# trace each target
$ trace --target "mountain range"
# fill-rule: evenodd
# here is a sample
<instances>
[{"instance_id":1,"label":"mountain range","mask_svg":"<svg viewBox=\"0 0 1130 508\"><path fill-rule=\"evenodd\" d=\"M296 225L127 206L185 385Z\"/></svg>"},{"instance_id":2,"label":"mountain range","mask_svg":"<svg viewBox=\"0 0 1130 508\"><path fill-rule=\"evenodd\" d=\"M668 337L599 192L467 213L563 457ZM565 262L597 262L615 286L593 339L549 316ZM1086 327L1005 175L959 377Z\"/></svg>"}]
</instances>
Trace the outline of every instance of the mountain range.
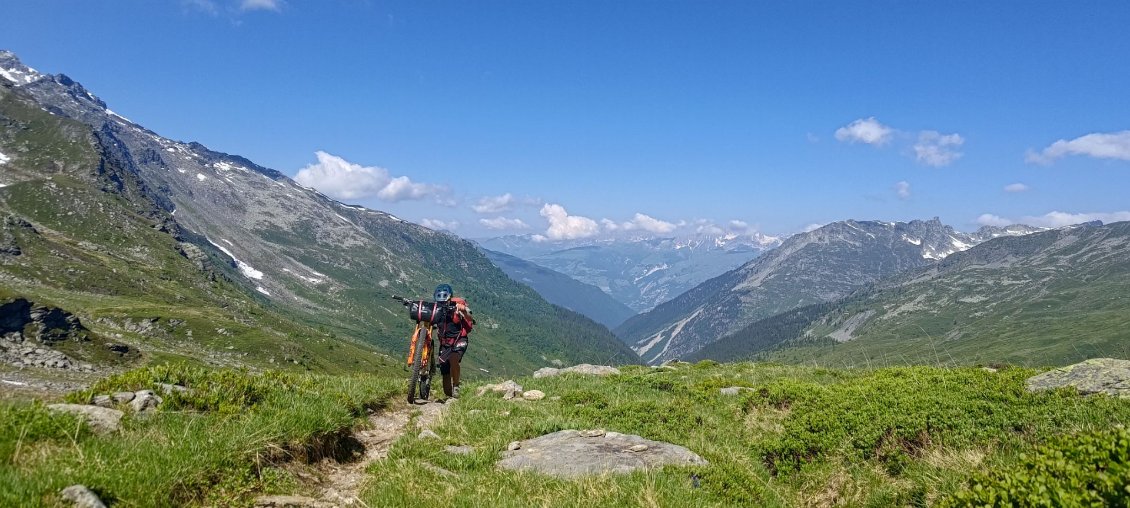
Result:
<instances>
[{"instance_id":1,"label":"mountain range","mask_svg":"<svg viewBox=\"0 0 1130 508\"><path fill-rule=\"evenodd\" d=\"M753 356L780 360L851 366L901 364L1006 363L1033 365L1063 365L1094 357L1130 357L1130 238L1130 221L1105 225L1095 223L991 240L950 256L940 262L881 281L837 302L801 308L750 325L691 355L691 359L709 358L724 360Z\"/></svg>"},{"instance_id":2,"label":"mountain range","mask_svg":"<svg viewBox=\"0 0 1130 508\"><path fill-rule=\"evenodd\" d=\"M449 282L473 304L479 324L473 338L482 352L468 354L469 367L516 373L555 363L634 361L635 355L599 324L551 304L495 267L475 244L378 211L339 202L242 157L211 150L201 144L167 139L117 114L81 84L64 75L44 75L25 66L11 52L0 52L0 165L0 213L7 217L2 238L10 247L0 263L1 298L23 298L73 314L98 337L108 337L144 352L194 357L224 357L249 363L287 360L326 370L335 360L350 365L358 358L382 358L380 351L400 356L412 324L391 296L428 297L437 282ZM371 353L341 354L346 349Z\"/></svg>"},{"instance_id":3,"label":"mountain range","mask_svg":"<svg viewBox=\"0 0 1130 508\"><path fill-rule=\"evenodd\" d=\"M758 233L699 233L683 236L633 236L563 241L551 241L535 235L516 235L480 240L484 248L508 254L567 275L577 280L597 287L636 312L644 312L691 289L704 281L741 265L780 244L780 239Z\"/></svg>"},{"instance_id":4,"label":"mountain range","mask_svg":"<svg viewBox=\"0 0 1130 508\"><path fill-rule=\"evenodd\" d=\"M959 232L935 219L926 221L890 222L849 220L837 222L789 238L777 248L733 270L709 280L650 311L631 318L615 330L618 336L633 348L645 362L659 363L691 354L750 323L800 307L838 300L860 288L884 278L924 267L991 238L1032 233L1036 228L1020 225L1005 228L987 227L972 233Z\"/></svg>"},{"instance_id":5,"label":"mountain range","mask_svg":"<svg viewBox=\"0 0 1130 508\"><path fill-rule=\"evenodd\" d=\"M561 273L507 254L483 249L484 253L493 263L514 280L529 286L549 302L579 313L611 329L637 313L631 309L617 301L597 287L581 282Z\"/></svg>"}]
</instances>

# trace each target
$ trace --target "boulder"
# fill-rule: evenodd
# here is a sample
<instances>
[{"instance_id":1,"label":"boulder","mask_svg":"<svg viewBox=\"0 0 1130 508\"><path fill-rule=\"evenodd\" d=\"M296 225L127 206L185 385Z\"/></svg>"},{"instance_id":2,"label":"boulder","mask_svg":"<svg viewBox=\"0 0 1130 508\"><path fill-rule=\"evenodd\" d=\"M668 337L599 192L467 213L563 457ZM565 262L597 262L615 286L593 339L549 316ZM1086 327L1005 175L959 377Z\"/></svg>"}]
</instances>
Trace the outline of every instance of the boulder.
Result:
<instances>
[{"instance_id":1,"label":"boulder","mask_svg":"<svg viewBox=\"0 0 1130 508\"><path fill-rule=\"evenodd\" d=\"M1095 358L1073 365L1052 370L1032 377L1027 380L1027 387L1029 391L1039 391L1060 388L1069 386L1075 388L1082 394L1104 393L1116 397L1130 398L1130 360L1103 358Z\"/></svg>"},{"instance_id":2,"label":"boulder","mask_svg":"<svg viewBox=\"0 0 1130 508\"><path fill-rule=\"evenodd\" d=\"M154 409L163 401L160 397L147 390L143 390L141 391L135 392L135 397L129 402L130 406L135 412L139 413Z\"/></svg>"},{"instance_id":3,"label":"boulder","mask_svg":"<svg viewBox=\"0 0 1130 508\"><path fill-rule=\"evenodd\" d=\"M565 373L572 373L586 375L591 375L604 376L616 374L621 374L617 368L609 366L584 364L561 369L547 367L534 371L533 378L553 377Z\"/></svg>"},{"instance_id":4,"label":"boulder","mask_svg":"<svg viewBox=\"0 0 1130 508\"><path fill-rule=\"evenodd\" d=\"M428 429L419 432L418 439L440 439L440 436Z\"/></svg>"},{"instance_id":5,"label":"boulder","mask_svg":"<svg viewBox=\"0 0 1130 508\"><path fill-rule=\"evenodd\" d=\"M65 488L61 492L61 496L65 499L72 502L75 508L106 508L106 506L102 501L97 494L85 486L76 484Z\"/></svg>"},{"instance_id":6,"label":"boulder","mask_svg":"<svg viewBox=\"0 0 1130 508\"><path fill-rule=\"evenodd\" d=\"M522 393L522 398L526 400L534 401L544 399L546 395L545 393L539 390L530 390Z\"/></svg>"},{"instance_id":7,"label":"boulder","mask_svg":"<svg viewBox=\"0 0 1130 508\"><path fill-rule=\"evenodd\" d=\"M133 400L136 396L134 392L117 392L111 395L111 397L114 403L127 403Z\"/></svg>"},{"instance_id":8,"label":"boulder","mask_svg":"<svg viewBox=\"0 0 1130 508\"><path fill-rule=\"evenodd\" d=\"M708 462L682 446L650 440L634 435L629 435L597 429L592 431L564 430L519 442L517 449L508 449L498 463L499 467L512 470L531 471L563 478L575 478L588 475L629 473L636 470L660 467L666 465L704 465Z\"/></svg>"},{"instance_id":9,"label":"boulder","mask_svg":"<svg viewBox=\"0 0 1130 508\"><path fill-rule=\"evenodd\" d=\"M522 387L512 380L508 380L498 384L489 384L479 388L476 394L478 397L488 392L501 393L503 398L508 400L520 395L523 393Z\"/></svg>"},{"instance_id":10,"label":"boulder","mask_svg":"<svg viewBox=\"0 0 1130 508\"><path fill-rule=\"evenodd\" d=\"M98 395L93 397L92 401L93 405L104 407L108 408L113 406L113 402L112 398L108 395Z\"/></svg>"},{"instance_id":11,"label":"boulder","mask_svg":"<svg viewBox=\"0 0 1130 508\"><path fill-rule=\"evenodd\" d=\"M91 428L95 433L104 434L115 432L120 429L120 421L124 412L115 409L102 407L91 405L69 404L52 404L47 406L49 410L74 414L83 419Z\"/></svg>"}]
</instances>

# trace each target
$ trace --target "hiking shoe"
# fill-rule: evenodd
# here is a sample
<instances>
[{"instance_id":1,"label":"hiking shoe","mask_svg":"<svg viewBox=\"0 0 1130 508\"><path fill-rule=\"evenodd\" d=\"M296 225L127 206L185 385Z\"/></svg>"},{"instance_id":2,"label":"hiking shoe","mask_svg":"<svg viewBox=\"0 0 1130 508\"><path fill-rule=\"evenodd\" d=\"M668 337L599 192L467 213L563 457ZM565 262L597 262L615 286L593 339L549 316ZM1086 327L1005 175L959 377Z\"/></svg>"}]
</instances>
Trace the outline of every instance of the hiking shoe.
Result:
<instances>
[{"instance_id":1,"label":"hiking shoe","mask_svg":"<svg viewBox=\"0 0 1130 508\"><path fill-rule=\"evenodd\" d=\"M453 389L452 398L457 399L460 397L460 386L457 385L453 387Z\"/></svg>"}]
</instances>

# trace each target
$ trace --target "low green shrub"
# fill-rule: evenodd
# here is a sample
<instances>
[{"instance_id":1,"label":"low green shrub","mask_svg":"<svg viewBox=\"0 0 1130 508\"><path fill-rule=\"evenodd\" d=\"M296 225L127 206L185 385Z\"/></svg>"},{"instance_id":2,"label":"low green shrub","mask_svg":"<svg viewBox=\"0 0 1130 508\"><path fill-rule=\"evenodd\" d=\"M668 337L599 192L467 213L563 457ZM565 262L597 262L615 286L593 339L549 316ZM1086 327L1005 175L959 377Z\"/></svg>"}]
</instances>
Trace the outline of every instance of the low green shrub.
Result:
<instances>
[{"instance_id":1,"label":"low green shrub","mask_svg":"<svg viewBox=\"0 0 1130 508\"><path fill-rule=\"evenodd\" d=\"M1022 455L1019 464L1011 468L977 476L970 481L967 487L941 503L943 507L966 506L1098 506L1121 507L1130 506L1130 430L1120 427L1107 430L1060 436L1037 448L1034 453Z\"/></svg>"}]
</instances>

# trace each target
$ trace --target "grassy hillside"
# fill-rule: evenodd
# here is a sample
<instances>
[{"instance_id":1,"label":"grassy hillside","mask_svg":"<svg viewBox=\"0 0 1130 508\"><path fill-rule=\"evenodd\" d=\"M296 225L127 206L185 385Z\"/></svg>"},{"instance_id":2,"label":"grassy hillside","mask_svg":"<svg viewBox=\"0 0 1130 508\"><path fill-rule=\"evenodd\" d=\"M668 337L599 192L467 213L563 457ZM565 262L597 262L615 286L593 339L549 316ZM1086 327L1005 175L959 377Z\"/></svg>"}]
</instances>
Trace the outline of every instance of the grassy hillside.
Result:
<instances>
[{"instance_id":1,"label":"grassy hillside","mask_svg":"<svg viewBox=\"0 0 1130 508\"><path fill-rule=\"evenodd\" d=\"M1037 370L961 368L830 369L750 363L723 365L707 362L659 368L630 366L610 378L575 376L516 380L526 388L542 390L550 396L540 401L504 401L496 395L474 396L474 384L433 429L441 439L421 439L411 430L395 441L388 456L371 464L363 497L368 506L414 506L422 503L490 506L971 506L1006 498L1024 505L1122 505L1130 496L1122 487L1130 482L1130 437L1122 426L1130 422L1130 400L1098 396L1082 397L1071 391L1028 393L1023 382ZM3 403L0 414L0 505L53 505L60 487L80 481L121 506L202 505L248 506L260 493L310 493L310 485L285 465L317 451L327 457L335 436L400 388L375 378L213 371L176 367L134 371L100 383L94 391L146 388L156 382L179 382L194 389L149 418L127 418L122 436L96 436L70 418L50 415L37 404ZM494 466L509 442L565 429L599 428L684 445L709 461L709 465L567 480L501 470ZM471 453L463 455L446 452L445 445L471 446ZM721 395L720 387L748 387L737 396ZM89 391L71 397L83 401Z\"/></svg>"},{"instance_id":2,"label":"grassy hillside","mask_svg":"<svg viewBox=\"0 0 1130 508\"><path fill-rule=\"evenodd\" d=\"M1 145L16 157L4 166L6 186L0 189L0 240L16 249L0 255L0 303L23 297L40 306L59 308L76 315L91 332L89 343L64 343L56 346L77 358L100 363L113 358L105 354L108 343L125 344L145 350L141 362L177 358L219 365L236 364L310 369L328 372L391 370L394 363L361 343L341 340L329 333L296 322L268 308L256 294L231 281L239 275L217 250L194 247L145 197L145 184L101 153L98 137L82 124L42 112L32 101L0 88Z\"/></svg>"}]
</instances>

